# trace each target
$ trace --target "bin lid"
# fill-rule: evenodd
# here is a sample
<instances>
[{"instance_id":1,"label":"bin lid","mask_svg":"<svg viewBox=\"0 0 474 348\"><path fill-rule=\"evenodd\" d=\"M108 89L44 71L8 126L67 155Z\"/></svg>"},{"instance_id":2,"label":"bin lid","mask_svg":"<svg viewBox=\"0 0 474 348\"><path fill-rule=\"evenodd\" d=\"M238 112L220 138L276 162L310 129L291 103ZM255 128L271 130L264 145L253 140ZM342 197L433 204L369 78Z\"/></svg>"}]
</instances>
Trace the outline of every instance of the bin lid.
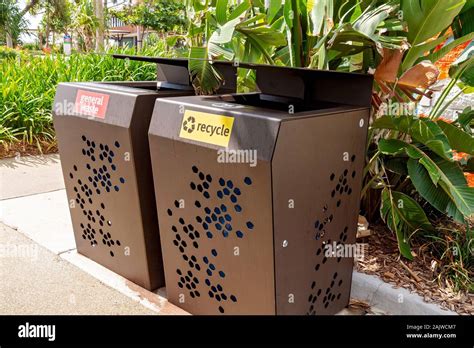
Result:
<instances>
[{"instance_id":1,"label":"bin lid","mask_svg":"<svg viewBox=\"0 0 474 348\"><path fill-rule=\"evenodd\" d=\"M256 70L256 83L260 92L267 95L289 98L301 100L302 104L310 106L322 101L348 105L367 107L371 107L373 76L369 74L354 73L326 70L320 70L308 68L299 68L258 64L244 63L240 63L239 67Z\"/></svg>"},{"instance_id":2,"label":"bin lid","mask_svg":"<svg viewBox=\"0 0 474 348\"><path fill-rule=\"evenodd\" d=\"M289 67L228 61L212 61L214 65L224 78L225 84L218 92L223 93L231 93L236 92L237 84L237 68L256 69L256 84L261 94L298 99L305 105L312 105L318 102L323 101L341 104L366 107L370 107L372 95L373 76L368 74L353 73L336 71ZM116 58L156 63L158 67L158 76L162 85L171 87L182 86L191 87L188 69L188 58L169 58L122 55L112 55Z\"/></svg>"},{"instance_id":3,"label":"bin lid","mask_svg":"<svg viewBox=\"0 0 474 348\"><path fill-rule=\"evenodd\" d=\"M159 87L178 89L192 89L192 85L188 69L188 59L184 58L172 58L154 57L114 54L113 57L119 59L128 59L137 61L148 62L157 64L157 76ZM236 92L237 84L237 69L232 62L220 61L215 61L212 63L222 76L225 83L221 87L218 92L221 93L231 93Z\"/></svg>"}]
</instances>

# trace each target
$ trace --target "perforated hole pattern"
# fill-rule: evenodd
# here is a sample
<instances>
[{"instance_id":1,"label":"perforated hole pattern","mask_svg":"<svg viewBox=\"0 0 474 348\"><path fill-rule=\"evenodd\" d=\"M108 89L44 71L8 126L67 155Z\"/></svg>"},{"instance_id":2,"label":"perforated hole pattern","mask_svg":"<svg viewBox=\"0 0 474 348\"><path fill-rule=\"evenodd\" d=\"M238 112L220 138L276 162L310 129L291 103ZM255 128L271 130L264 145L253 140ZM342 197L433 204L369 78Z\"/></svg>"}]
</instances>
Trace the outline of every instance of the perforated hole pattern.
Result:
<instances>
[{"instance_id":1,"label":"perforated hole pattern","mask_svg":"<svg viewBox=\"0 0 474 348\"><path fill-rule=\"evenodd\" d=\"M330 285L326 288L319 287L315 280L311 285L311 292L308 298L308 302L309 306L308 313L309 315L313 315L317 314L315 309L317 301L322 301L322 305L323 305L325 309L328 308L329 304L335 301L340 300L342 294L340 288L343 283L342 279L337 278L339 273L335 272L332 277Z\"/></svg>"},{"instance_id":2,"label":"perforated hole pattern","mask_svg":"<svg viewBox=\"0 0 474 348\"><path fill-rule=\"evenodd\" d=\"M314 266L314 272L320 272L323 268L327 266L328 258L326 254L326 249L328 245L335 245L336 249L344 245L348 237L348 226L345 226L342 231L336 231L330 225L334 221L337 211L344 205L344 199L351 195L353 190L351 186L357 176L356 171L352 169L356 156L352 154L349 164L349 168L344 169L342 173L331 173L328 179L331 190L328 199L328 203L324 205L314 223L317 262ZM329 286L325 289L313 280L310 286L310 293L308 297L308 310L307 314L312 315L318 314L316 310L317 303L321 303L325 310L333 302L340 300L342 295L339 289L343 281L339 277L338 273L335 272ZM337 264L342 261L342 257L338 256L336 260Z\"/></svg>"},{"instance_id":3,"label":"perforated hole pattern","mask_svg":"<svg viewBox=\"0 0 474 348\"><path fill-rule=\"evenodd\" d=\"M201 248L200 239L205 238L212 241L216 241L220 238L235 238L239 240L251 235L254 225L253 221L249 220L244 223L245 229L236 229L233 222L237 214L243 214L244 209L239 202L239 198L245 189L253 184L251 177L245 177L239 182L224 178L214 178L209 173L205 173L196 166L191 166L193 178L189 184L189 189L197 194L193 205L202 213L196 216L193 223L185 221L183 217L178 216L179 208L179 202L175 201L173 205L167 209L167 215L175 222L171 228L174 235L172 243L179 251L183 259L188 264L188 269L183 270L178 268L176 271L179 278L177 285L182 289L187 289L192 299L198 298L203 293L216 302L216 306L219 313L225 313L225 305L239 301L237 297L224 289L223 281L229 276L219 264L219 251L212 247L201 260L196 258L192 251ZM202 284L199 279L205 279Z\"/></svg>"},{"instance_id":4,"label":"perforated hole pattern","mask_svg":"<svg viewBox=\"0 0 474 348\"><path fill-rule=\"evenodd\" d=\"M73 189L75 193L74 201L79 206L82 211L84 220L79 224L82 231L82 238L89 241L91 247L102 247L111 257L115 257L116 248L121 246L120 240L113 238L113 222L107 216L106 206L100 198L105 194L114 194L120 191L120 189L125 182L125 178L119 176L117 166L114 160L116 153L120 147L120 143L116 140L113 145L98 143L82 134L82 147L81 152L85 160L73 165L69 178L74 184ZM79 164L85 163L83 170L79 170ZM96 208L93 207L94 202L97 202ZM80 173L87 173L81 176Z\"/></svg>"}]
</instances>

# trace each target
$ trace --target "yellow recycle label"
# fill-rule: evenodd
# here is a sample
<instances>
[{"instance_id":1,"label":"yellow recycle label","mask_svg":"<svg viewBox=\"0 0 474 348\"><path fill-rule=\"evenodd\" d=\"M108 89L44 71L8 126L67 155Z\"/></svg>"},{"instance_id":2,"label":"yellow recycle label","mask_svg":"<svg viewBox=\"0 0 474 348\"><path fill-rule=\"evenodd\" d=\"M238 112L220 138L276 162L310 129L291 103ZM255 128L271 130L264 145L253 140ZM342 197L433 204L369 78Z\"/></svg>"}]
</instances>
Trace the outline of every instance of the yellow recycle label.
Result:
<instances>
[{"instance_id":1,"label":"yellow recycle label","mask_svg":"<svg viewBox=\"0 0 474 348\"><path fill-rule=\"evenodd\" d=\"M225 116L208 113L205 113L192 110L186 110L183 119L181 126L179 137L225 147L228 146L231 135L234 119L234 117Z\"/></svg>"}]
</instances>

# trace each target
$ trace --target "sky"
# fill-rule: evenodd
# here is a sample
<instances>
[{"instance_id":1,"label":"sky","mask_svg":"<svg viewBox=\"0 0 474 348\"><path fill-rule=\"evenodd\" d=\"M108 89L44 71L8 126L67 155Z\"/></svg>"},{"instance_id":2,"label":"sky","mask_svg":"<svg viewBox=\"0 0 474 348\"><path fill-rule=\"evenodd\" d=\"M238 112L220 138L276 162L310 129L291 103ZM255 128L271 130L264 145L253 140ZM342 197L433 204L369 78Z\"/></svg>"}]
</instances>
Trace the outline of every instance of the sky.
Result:
<instances>
[{"instance_id":1,"label":"sky","mask_svg":"<svg viewBox=\"0 0 474 348\"><path fill-rule=\"evenodd\" d=\"M37 29L41 20L42 16L41 14L37 15L38 16L33 16L28 13L25 16L25 18L28 22L28 29ZM36 36L26 34L22 34L20 37L22 41L22 42L27 43L35 42L36 38ZM114 2L113 0L108 0L109 6L120 6L122 3L127 2L127 4L129 0L118 0ZM17 0L20 9L24 8L27 2L27 0Z\"/></svg>"},{"instance_id":2,"label":"sky","mask_svg":"<svg viewBox=\"0 0 474 348\"><path fill-rule=\"evenodd\" d=\"M40 21L42 17L41 15L35 16L31 16L28 12L25 16L25 18L28 22L28 29L37 29ZM26 43L35 41L35 37L31 36L27 34L22 34L20 37L22 41ZM19 8L22 9L25 7L27 1L25 0L18 0Z\"/></svg>"}]
</instances>

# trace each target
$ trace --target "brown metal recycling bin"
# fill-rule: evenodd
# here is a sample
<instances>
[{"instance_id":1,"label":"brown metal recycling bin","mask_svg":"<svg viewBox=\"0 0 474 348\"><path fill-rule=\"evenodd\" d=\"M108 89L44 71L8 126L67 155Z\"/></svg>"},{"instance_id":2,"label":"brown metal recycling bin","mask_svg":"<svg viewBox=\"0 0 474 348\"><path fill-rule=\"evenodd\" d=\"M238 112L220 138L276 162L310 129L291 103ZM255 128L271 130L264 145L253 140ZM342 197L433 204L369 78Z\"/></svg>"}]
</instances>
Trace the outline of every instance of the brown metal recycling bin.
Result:
<instances>
[{"instance_id":1,"label":"brown metal recycling bin","mask_svg":"<svg viewBox=\"0 0 474 348\"><path fill-rule=\"evenodd\" d=\"M327 245L349 245L355 243L372 83L372 76L347 73L246 65L255 69L260 93L219 96L196 96L157 100L150 125L149 138L157 202L167 293L171 302L194 314L335 314L349 303L353 258L326 254ZM256 151L257 163L251 161L252 150Z\"/></svg>"},{"instance_id":2,"label":"brown metal recycling bin","mask_svg":"<svg viewBox=\"0 0 474 348\"><path fill-rule=\"evenodd\" d=\"M75 83L63 83L58 86L53 109L54 124L57 135L61 157L61 161L77 249L82 254L135 283L150 290L164 286L164 280L154 192L147 133L156 98L195 94L190 84L186 60L156 59L151 60L146 57L115 57L156 62L159 81L151 82ZM224 68L233 67L229 64L221 67L227 75L228 86L232 86L232 71Z\"/></svg>"}]
</instances>

